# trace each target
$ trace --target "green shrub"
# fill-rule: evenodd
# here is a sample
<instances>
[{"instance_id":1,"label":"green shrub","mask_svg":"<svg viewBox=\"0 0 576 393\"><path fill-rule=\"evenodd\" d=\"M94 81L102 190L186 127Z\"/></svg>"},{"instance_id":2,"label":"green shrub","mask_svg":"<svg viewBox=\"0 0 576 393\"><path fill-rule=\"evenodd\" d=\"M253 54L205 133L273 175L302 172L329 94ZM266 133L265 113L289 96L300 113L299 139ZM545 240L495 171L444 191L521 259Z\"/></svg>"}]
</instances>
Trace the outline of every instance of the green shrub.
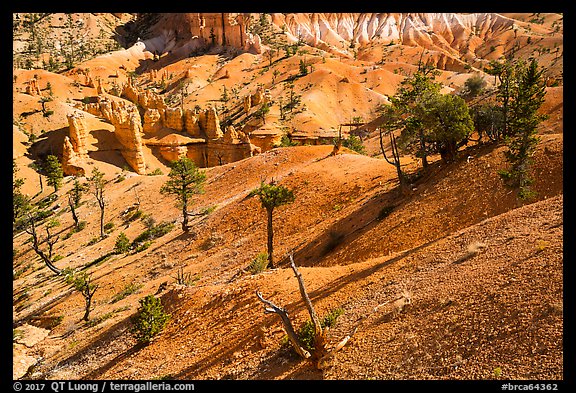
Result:
<instances>
[{"instance_id":1,"label":"green shrub","mask_svg":"<svg viewBox=\"0 0 576 393\"><path fill-rule=\"evenodd\" d=\"M215 211L218 205L214 205L212 206L207 207L203 209L202 208L201 214L206 215L208 215Z\"/></svg>"},{"instance_id":2,"label":"green shrub","mask_svg":"<svg viewBox=\"0 0 576 393\"><path fill-rule=\"evenodd\" d=\"M314 349L314 326L312 320L307 320L300 328L297 333L299 339L306 350L311 351ZM337 308L332 310L327 314L324 317L321 321L321 326L324 330L327 327L333 327L335 324L337 318L345 312L342 308Z\"/></svg>"},{"instance_id":3,"label":"green shrub","mask_svg":"<svg viewBox=\"0 0 576 393\"><path fill-rule=\"evenodd\" d=\"M177 276L173 278L175 278L177 284L181 285L190 286L194 285L196 281L197 281L201 278L199 274L195 274L194 276L189 272L184 273L183 268L180 268L177 273Z\"/></svg>"},{"instance_id":4,"label":"green shrub","mask_svg":"<svg viewBox=\"0 0 576 393\"><path fill-rule=\"evenodd\" d=\"M86 326L88 327L92 327L96 326L101 323L114 316L115 313L112 311L99 316L90 320L86 322Z\"/></svg>"},{"instance_id":5,"label":"green shrub","mask_svg":"<svg viewBox=\"0 0 576 393\"><path fill-rule=\"evenodd\" d=\"M74 277L74 269L70 267L67 267L63 269L62 268L61 275L64 279L66 283L66 284L70 285L73 283Z\"/></svg>"},{"instance_id":6,"label":"green shrub","mask_svg":"<svg viewBox=\"0 0 576 393\"><path fill-rule=\"evenodd\" d=\"M87 244L87 246L89 246L97 243L102 239L99 236L97 237L95 237L90 240Z\"/></svg>"},{"instance_id":7,"label":"green shrub","mask_svg":"<svg viewBox=\"0 0 576 393\"><path fill-rule=\"evenodd\" d=\"M139 290L143 285L141 284L131 283L126 285L122 291L113 296L110 302L111 303L115 303L123 299Z\"/></svg>"},{"instance_id":8,"label":"green shrub","mask_svg":"<svg viewBox=\"0 0 576 393\"><path fill-rule=\"evenodd\" d=\"M23 333L22 331L17 329L13 329L13 340L14 342L22 338L23 337Z\"/></svg>"},{"instance_id":9,"label":"green shrub","mask_svg":"<svg viewBox=\"0 0 576 393\"><path fill-rule=\"evenodd\" d=\"M291 140L289 136L285 134L281 138L281 140L277 147L289 147L296 146L300 145L298 143Z\"/></svg>"},{"instance_id":10,"label":"green shrub","mask_svg":"<svg viewBox=\"0 0 576 393\"><path fill-rule=\"evenodd\" d=\"M139 235L134 240L132 244L134 246L140 243L153 240L162 236L170 232L174 228L174 224L170 222L164 222L149 228Z\"/></svg>"},{"instance_id":11,"label":"green shrub","mask_svg":"<svg viewBox=\"0 0 576 393\"><path fill-rule=\"evenodd\" d=\"M128 222L134 221L144 216L144 214L142 210L138 209L139 210L136 210L132 213L130 215L127 219Z\"/></svg>"},{"instance_id":12,"label":"green shrub","mask_svg":"<svg viewBox=\"0 0 576 393\"><path fill-rule=\"evenodd\" d=\"M253 275L257 274L265 270L268 266L268 253L264 252L260 252L252 261L248 266L247 270Z\"/></svg>"},{"instance_id":13,"label":"green shrub","mask_svg":"<svg viewBox=\"0 0 576 393\"><path fill-rule=\"evenodd\" d=\"M110 233L113 229L115 225L114 224L113 222L109 222L105 224L103 228L106 233Z\"/></svg>"},{"instance_id":14,"label":"green shrub","mask_svg":"<svg viewBox=\"0 0 576 393\"><path fill-rule=\"evenodd\" d=\"M114 251L116 254L120 254L127 253L130 249L131 244L130 241L124 232L121 232L118 236L115 243Z\"/></svg>"},{"instance_id":15,"label":"green shrub","mask_svg":"<svg viewBox=\"0 0 576 393\"><path fill-rule=\"evenodd\" d=\"M348 139L343 139L342 141L342 145L347 148L348 148L360 154L366 155L366 151L362 141L359 137L354 135L350 135Z\"/></svg>"},{"instance_id":16,"label":"green shrub","mask_svg":"<svg viewBox=\"0 0 576 393\"><path fill-rule=\"evenodd\" d=\"M328 327L332 327L336 324L336 319L344 313L344 309L343 309L339 307L332 310L326 315L325 316L321 322L321 324L323 328Z\"/></svg>"},{"instance_id":17,"label":"green shrub","mask_svg":"<svg viewBox=\"0 0 576 393\"><path fill-rule=\"evenodd\" d=\"M87 267L96 266L104 262L109 259L114 255L115 255L115 252L114 251L105 254L99 257L87 265Z\"/></svg>"},{"instance_id":18,"label":"green shrub","mask_svg":"<svg viewBox=\"0 0 576 393\"><path fill-rule=\"evenodd\" d=\"M146 241L146 242L138 244L135 248L134 251L136 253L138 253L145 250L151 246L151 241Z\"/></svg>"},{"instance_id":19,"label":"green shrub","mask_svg":"<svg viewBox=\"0 0 576 393\"><path fill-rule=\"evenodd\" d=\"M148 295L140 300L140 306L133 321L133 332L138 342L146 344L150 342L153 338L163 330L170 317L170 314L165 313L160 299L155 297L152 295Z\"/></svg>"}]
</instances>

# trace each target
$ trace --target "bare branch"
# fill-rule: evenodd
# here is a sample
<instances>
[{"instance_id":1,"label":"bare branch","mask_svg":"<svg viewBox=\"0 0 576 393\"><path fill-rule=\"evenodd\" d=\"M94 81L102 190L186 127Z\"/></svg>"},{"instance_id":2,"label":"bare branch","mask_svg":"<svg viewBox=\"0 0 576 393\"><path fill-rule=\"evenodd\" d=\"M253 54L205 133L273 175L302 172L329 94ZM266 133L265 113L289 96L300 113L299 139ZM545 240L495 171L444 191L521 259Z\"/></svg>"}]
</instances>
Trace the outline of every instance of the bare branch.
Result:
<instances>
[{"instance_id":1,"label":"bare branch","mask_svg":"<svg viewBox=\"0 0 576 393\"><path fill-rule=\"evenodd\" d=\"M323 333L320 321L316 314L306 290L301 274L297 269L296 265L295 265L292 251L289 255L290 260L290 264L298 281L300 291L301 295L304 300L312 321L314 325L315 329L315 335L322 335Z\"/></svg>"},{"instance_id":2,"label":"bare branch","mask_svg":"<svg viewBox=\"0 0 576 393\"><path fill-rule=\"evenodd\" d=\"M270 301L263 298L262 294L258 291L255 292L259 300L269 307L265 307L265 312L270 313L275 313L280 316L285 330L293 346L296 351L302 358L307 359L311 357L311 353L304 349L293 327L291 322L285 309L277 306Z\"/></svg>"}]
</instances>

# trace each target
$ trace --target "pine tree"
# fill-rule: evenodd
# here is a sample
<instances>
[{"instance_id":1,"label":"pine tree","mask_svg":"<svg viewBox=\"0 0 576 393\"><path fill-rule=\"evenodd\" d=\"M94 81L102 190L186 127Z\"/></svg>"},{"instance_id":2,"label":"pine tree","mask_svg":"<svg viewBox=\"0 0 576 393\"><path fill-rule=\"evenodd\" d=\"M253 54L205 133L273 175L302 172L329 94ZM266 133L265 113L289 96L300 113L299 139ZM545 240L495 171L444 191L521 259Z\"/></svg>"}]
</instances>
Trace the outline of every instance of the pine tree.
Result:
<instances>
[{"instance_id":1,"label":"pine tree","mask_svg":"<svg viewBox=\"0 0 576 393\"><path fill-rule=\"evenodd\" d=\"M114 253L119 254L127 253L130 249L131 243L127 236L124 232L121 232L118 236L116 240L114 249Z\"/></svg>"},{"instance_id":2,"label":"pine tree","mask_svg":"<svg viewBox=\"0 0 576 393\"><path fill-rule=\"evenodd\" d=\"M382 122L379 128L379 140L382 154L385 160L396 168L399 185L399 189L401 193L407 192L408 186L408 181L406 176L401 167L400 153L394 133L394 131L401 127L401 120L398 111L391 105L389 106L384 106L380 109ZM391 157L389 158L386 152L384 141L384 134L389 135L390 143Z\"/></svg>"},{"instance_id":3,"label":"pine tree","mask_svg":"<svg viewBox=\"0 0 576 393\"><path fill-rule=\"evenodd\" d=\"M441 84L435 81L438 71L431 67L425 65L424 67L420 61L418 69L413 75L407 77L402 81L397 93L391 99L392 105L401 120L402 129L399 140L399 144L402 149L412 153L421 160L423 168L427 168L428 164L427 156L430 154L430 149L428 139L426 134L427 130L424 124L424 119L427 115L427 110L426 106L433 95L438 94L440 90Z\"/></svg>"},{"instance_id":4,"label":"pine tree","mask_svg":"<svg viewBox=\"0 0 576 393\"><path fill-rule=\"evenodd\" d=\"M85 300L85 312L83 318L84 321L88 321L92 303L92 299L98 287L99 286L92 282L92 277L85 272L80 272L73 276L70 280L72 285L77 291L81 293Z\"/></svg>"},{"instance_id":5,"label":"pine tree","mask_svg":"<svg viewBox=\"0 0 576 393\"><path fill-rule=\"evenodd\" d=\"M507 171L501 171L500 173L510 186L518 188L518 195L520 199L528 199L534 196L534 192L529 188L533 181L529 173L529 168L533 154L539 141L537 134L537 127L548 116L537 113L544 101L546 84L543 75L544 69L539 69L537 60L533 59L528 63L521 61L514 66L517 80L512 95L513 99L510 104L509 129L509 134L505 141L509 149L505 154L512 167Z\"/></svg>"},{"instance_id":6,"label":"pine tree","mask_svg":"<svg viewBox=\"0 0 576 393\"><path fill-rule=\"evenodd\" d=\"M161 332L170 318L170 314L165 313L160 299L155 297L152 295L147 295L147 296L139 300L140 305L136 316L133 322L133 331L138 342L145 344L149 344L153 337Z\"/></svg>"},{"instance_id":7,"label":"pine tree","mask_svg":"<svg viewBox=\"0 0 576 393\"><path fill-rule=\"evenodd\" d=\"M503 137L509 136L509 109L510 103L513 98L512 95L514 90L515 80L515 76L513 64L510 60L506 59L502 61L494 60L490 61L488 68L485 68L485 72L490 75L494 75L495 79L498 83L496 96L501 108L503 119L503 128L501 133L497 134Z\"/></svg>"},{"instance_id":8,"label":"pine tree","mask_svg":"<svg viewBox=\"0 0 576 393\"><path fill-rule=\"evenodd\" d=\"M185 233L189 231L188 224L188 205L190 200L193 195L203 193L203 185L205 181L206 175L197 168L193 161L185 157L171 163L171 170L168 175L170 179L162 186L160 192L176 195L178 204L181 206L183 218L182 225L182 229Z\"/></svg>"},{"instance_id":9,"label":"pine tree","mask_svg":"<svg viewBox=\"0 0 576 393\"><path fill-rule=\"evenodd\" d=\"M274 180L267 184L262 181L260 187L254 190L250 194L250 196L258 196L262 205L267 210L267 247L268 259L270 268L274 268L273 255L273 238L274 234L273 227L273 210L277 207L294 202L295 198L293 191L286 187L276 184Z\"/></svg>"},{"instance_id":10,"label":"pine tree","mask_svg":"<svg viewBox=\"0 0 576 393\"><path fill-rule=\"evenodd\" d=\"M76 210L79 206L81 201L83 190L82 186L76 177L74 180L73 188L69 191L68 196L68 204L70 208L73 219L75 223L76 230L80 230L80 224L78 216Z\"/></svg>"},{"instance_id":11,"label":"pine tree","mask_svg":"<svg viewBox=\"0 0 576 393\"><path fill-rule=\"evenodd\" d=\"M16 175L19 170L17 166L16 162L13 158L13 224L16 224L17 221L24 216L24 214L32 208L31 203L31 199L20 190L23 185L25 180L22 178L17 178Z\"/></svg>"},{"instance_id":12,"label":"pine tree","mask_svg":"<svg viewBox=\"0 0 576 393\"><path fill-rule=\"evenodd\" d=\"M447 163L454 161L456 157L457 149L468 142L468 136L472 133L474 125L465 102L461 97L448 94L444 95L440 94L436 94L426 103L427 113L423 123L428 131L428 139L433 146L433 151L440 154L442 160Z\"/></svg>"},{"instance_id":13,"label":"pine tree","mask_svg":"<svg viewBox=\"0 0 576 393\"><path fill-rule=\"evenodd\" d=\"M54 188L54 192L57 192L61 185L63 177L63 170L61 165L57 157L53 155L48 155L45 162L44 168L46 172L48 185L53 186Z\"/></svg>"}]
</instances>

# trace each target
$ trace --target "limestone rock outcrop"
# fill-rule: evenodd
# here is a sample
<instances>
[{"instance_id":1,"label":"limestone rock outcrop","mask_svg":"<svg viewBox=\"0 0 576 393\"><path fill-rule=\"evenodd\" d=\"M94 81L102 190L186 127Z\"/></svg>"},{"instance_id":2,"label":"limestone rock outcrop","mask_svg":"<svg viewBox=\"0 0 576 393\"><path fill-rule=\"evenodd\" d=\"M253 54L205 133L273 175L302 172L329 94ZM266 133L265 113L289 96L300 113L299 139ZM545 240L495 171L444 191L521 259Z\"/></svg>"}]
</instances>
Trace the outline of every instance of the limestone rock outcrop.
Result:
<instances>
[{"instance_id":1,"label":"limestone rock outcrop","mask_svg":"<svg viewBox=\"0 0 576 393\"><path fill-rule=\"evenodd\" d=\"M188 152L188 146L162 146L158 149L163 158L169 161L175 161L179 159L187 156Z\"/></svg>"},{"instance_id":2,"label":"limestone rock outcrop","mask_svg":"<svg viewBox=\"0 0 576 393\"><path fill-rule=\"evenodd\" d=\"M86 160L88 156L86 145L86 138L88 130L84 120L84 116L78 112L67 116L69 125L69 135L65 136L63 149L62 168L65 175L84 176L86 171Z\"/></svg>"},{"instance_id":3,"label":"limestone rock outcrop","mask_svg":"<svg viewBox=\"0 0 576 393\"><path fill-rule=\"evenodd\" d=\"M264 98L264 90L262 87L258 87L255 93L251 95L251 105L252 107L258 105L263 102Z\"/></svg>"},{"instance_id":4,"label":"limestone rock outcrop","mask_svg":"<svg viewBox=\"0 0 576 393\"><path fill-rule=\"evenodd\" d=\"M351 52L346 49L368 44L377 40L383 44L393 43L420 47L459 59L464 55L472 55L486 45L486 38L505 32L514 26L514 20L497 13L470 13L466 14L448 13L272 13L272 24L284 28L288 40L294 42L301 40L312 46L340 55L352 56ZM342 45L344 42L351 45Z\"/></svg>"},{"instance_id":5,"label":"limestone rock outcrop","mask_svg":"<svg viewBox=\"0 0 576 393\"><path fill-rule=\"evenodd\" d=\"M27 82L26 87L26 93L33 96L37 96L41 95L41 92L39 86L38 81L36 78L32 78Z\"/></svg>"},{"instance_id":6,"label":"limestone rock outcrop","mask_svg":"<svg viewBox=\"0 0 576 393\"><path fill-rule=\"evenodd\" d=\"M65 135L63 149L62 168L64 175L69 176L85 176L86 172L86 167L85 160L79 156L79 155L74 149L74 147L69 137Z\"/></svg>"},{"instance_id":7,"label":"limestone rock outcrop","mask_svg":"<svg viewBox=\"0 0 576 393\"><path fill-rule=\"evenodd\" d=\"M112 118L110 119L115 128L115 134L117 139L123 146L121 153L131 167L139 174L146 174L146 166L142 146L143 148L142 137L143 132L140 115L135 107L129 107L128 110L121 108L112 112Z\"/></svg>"},{"instance_id":8,"label":"limestone rock outcrop","mask_svg":"<svg viewBox=\"0 0 576 393\"><path fill-rule=\"evenodd\" d=\"M201 127L204 131L208 139L219 139L223 137L223 133L220 127L220 122L217 113L216 109L213 107L209 107L205 112L201 113L200 117L200 121Z\"/></svg>"},{"instance_id":9,"label":"limestone rock outcrop","mask_svg":"<svg viewBox=\"0 0 576 393\"><path fill-rule=\"evenodd\" d=\"M77 113L69 114L67 117L69 125L69 137L75 152L80 158L87 158L86 137L88 132L84 116L79 112L75 112Z\"/></svg>"},{"instance_id":10,"label":"limestone rock outcrop","mask_svg":"<svg viewBox=\"0 0 576 393\"><path fill-rule=\"evenodd\" d=\"M132 102L141 106L144 110L149 109L164 109L168 107L161 96L150 90L141 91L133 84L131 79L129 77L128 83L124 85L122 91L122 95Z\"/></svg>"},{"instance_id":11,"label":"limestone rock outcrop","mask_svg":"<svg viewBox=\"0 0 576 393\"><path fill-rule=\"evenodd\" d=\"M178 131L184 131L184 120L182 111L180 107L176 108L165 108L163 112L164 114L164 126Z\"/></svg>"},{"instance_id":12,"label":"limestone rock outcrop","mask_svg":"<svg viewBox=\"0 0 576 393\"><path fill-rule=\"evenodd\" d=\"M201 137L201 131L199 122L199 118L195 111L190 109L186 109L184 115L184 124L186 132L190 135L194 137Z\"/></svg>"},{"instance_id":13,"label":"limestone rock outcrop","mask_svg":"<svg viewBox=\"0 0 576 393\"><path fill-rule=\"evenodd\" d=\"M147 97L155 97L147 92L142 92L132 84L128 84L124 90L124 97L133 99L144 109L142 117L136 105L124 100L113 99L109 96L98 95L95 102L78 104L84 111L103 118L114 125L116 138L123 147L121 153L132 168L139 174L145 174L146 166L142 146L147 145L157 150L161 156L170 161L186 156L193 160L200 167L219 165L240 160L261 153L261 148L251 143L249 136L231 126L223 132L216 108L210 106L204 110L173 108L168 107L162 102L162 107L158 108ZM80 127L81 120L70 116L71 132L70 145L65 148L71 171L76 167L82 152L75 148L76 144L82 146L81 135L74 131ZM256 95L262 98L263 91L259 90ZM151 103L152 107L144 107Z\"/></svg>"},{"instance_id":14,"label":"limestone rock outcrop","mask_svg":"<svg viewBox=\"0 0 576 393\"><path fill-rule=\"evenodd\" d=\"M168 30L173 32L173 35L176 40L188 41L194 38L202 42L204 46L216 45L227 46L242 49L247 45L247 41L250 41L247 32L247 28L250 21L250 15L247 13L180 13L178 14L162 14L161 17L152 28L153 34L161 35Z\"/></svg>"},{"instance_id":15,"label":"limestone rock outcrop","mask_svg":"<svg viewBox=\"0 0 576 393\"><path fill-rule=\"evenodd\" d=\"M97 91L97 95L102 95L106 93L107 93L104 87L103 87L101 79L99 79L98 78L96 87Z\"/></svg>"},{"instance_id":16,"label":"limestone rock outcrop","mask_svg":"<svg viewBox=\"0 0 576 393\"><path fill-rule=\"evenodd\" d=\"M252 104L251 95L248 95L244 97L243 102L243 109L245 113L248 113L250 110L252 106Z\"/></svg>"},{"instance_id":17,"label":"limestone rock outcrop","mask_svg":"<svg viewBox=\"0 0 576 393\"><path fill-rule=\"evenodd\" d=\"M162 128L163 124L162 119L162 115L158 109L147 109L144 114L144 119L143 130L144 134L148 134L153 133L158 131Z\"/></svg>"}]
</instances>

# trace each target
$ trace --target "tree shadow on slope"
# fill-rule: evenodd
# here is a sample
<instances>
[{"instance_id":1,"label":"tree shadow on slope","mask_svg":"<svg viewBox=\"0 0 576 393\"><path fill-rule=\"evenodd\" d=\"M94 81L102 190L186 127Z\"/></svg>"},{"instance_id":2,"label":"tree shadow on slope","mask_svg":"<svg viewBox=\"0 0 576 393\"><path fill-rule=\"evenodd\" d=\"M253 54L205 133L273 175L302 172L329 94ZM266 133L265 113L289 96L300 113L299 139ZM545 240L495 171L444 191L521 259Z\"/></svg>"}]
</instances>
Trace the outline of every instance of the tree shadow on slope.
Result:
<instances>
[{"instance_id":1,"label":"tree shadow on slope","mask_svg":"<svg viewBox=\"0 0 576 393\"><path fill-rule=\"evenodd\" d=\"M261 380L271 380L279 377L292 379L288 375L296 376L305 372L301 379L321 379L322 371L317 371L306 361L301 358L289 347L284 346L270 351L268 356L264 357L254 369L227 372L227 366L232 364L236 354L241 351L256 353L263 349L258 343L257 333L250 332L259 332L277 323L276 316L269 315L262 322L247 327L235 337L220 337L222 341L227 340L228 345L219 345L217 349L210 352L172 377L178 380L205 378L204 373L220 369L225 372L219 379L238 380L242 379ZM237 370L236 366L231 370Z\"/></svg>"},{"instance_id":2,"label":"tree shadow on slope","mask_svg":"<svg viewBox=\"0 0 576 393\"><path fill-rule=\"evenodd\" d=\"M298 266L322 266L325 258L345 244L363 235L388 216L402 200L398 195L397 187L387 192L376 195L371 198L361 206L347 216L337 221L326 230L314 239L310 241L302 247L294 251L294 257L298 262ZM279 261L278 265L286 267L290 264L287 255Z\"/></svg>"},{"instance_id":3,"label":"tree shadow on slope","mask_svg":"<svg viewBox=\"0 0 576 393\"><path fill-rule=\"evenodd\" d=\"M425 172L421 171L411 174L414 179L410 186L411 190L408 194L402 195L399 191L398 186L388 191L374 196L357 209L344 218L338 220L314 239L294 251L294 258L299 261L298 266L328 266L336 264L359 262L351 252L344 257L344 261L335 262L331 257L339 251L343 251L346 246L363 237L376 227L390 225L389 232L401 226L406 226L407 222L399 222L393 219L388 221L388 216L396 210L400 211L412 201L421 195L434 189L442 179L452 176L454 172L460 170L461 165L466 165L469 157L478 157L491 154L500 145L494 144L483 145L470 147L461 152L458 160L450 165L438 161L431 163ZM390 251L395 252L400 250L392 249L375 249L374 251L384 254ZM290 265L286 255L278 264L284 267ZM407 247L417 246L412 244ZM391 182L397 182L394 178Z\"/></svg>"},{"instance_id":4,"label":"tree shadow on slope","mask_svg":"<svg viewBox=\"0 0 576 393\"><path fill-rule=\"evenodd\" d=\"M116 340L126 332L131 327L131 318L128 316L110 327L91 340L89 344L81 350L57 363L52 369L56 370L61 368L68 367L75 364L82 365L83 363L90 362L98 350L103 349L105 353L111 353L118 352L111 349L115 346ZM136 343L127 350L122 350L120 354L86 374L81 379L85 380L90 379L94 379L112 367L116 364L132 355L142 348L142 344ZM102 357L97 358L102 359Z\"/></svg>"}]
</instances>

